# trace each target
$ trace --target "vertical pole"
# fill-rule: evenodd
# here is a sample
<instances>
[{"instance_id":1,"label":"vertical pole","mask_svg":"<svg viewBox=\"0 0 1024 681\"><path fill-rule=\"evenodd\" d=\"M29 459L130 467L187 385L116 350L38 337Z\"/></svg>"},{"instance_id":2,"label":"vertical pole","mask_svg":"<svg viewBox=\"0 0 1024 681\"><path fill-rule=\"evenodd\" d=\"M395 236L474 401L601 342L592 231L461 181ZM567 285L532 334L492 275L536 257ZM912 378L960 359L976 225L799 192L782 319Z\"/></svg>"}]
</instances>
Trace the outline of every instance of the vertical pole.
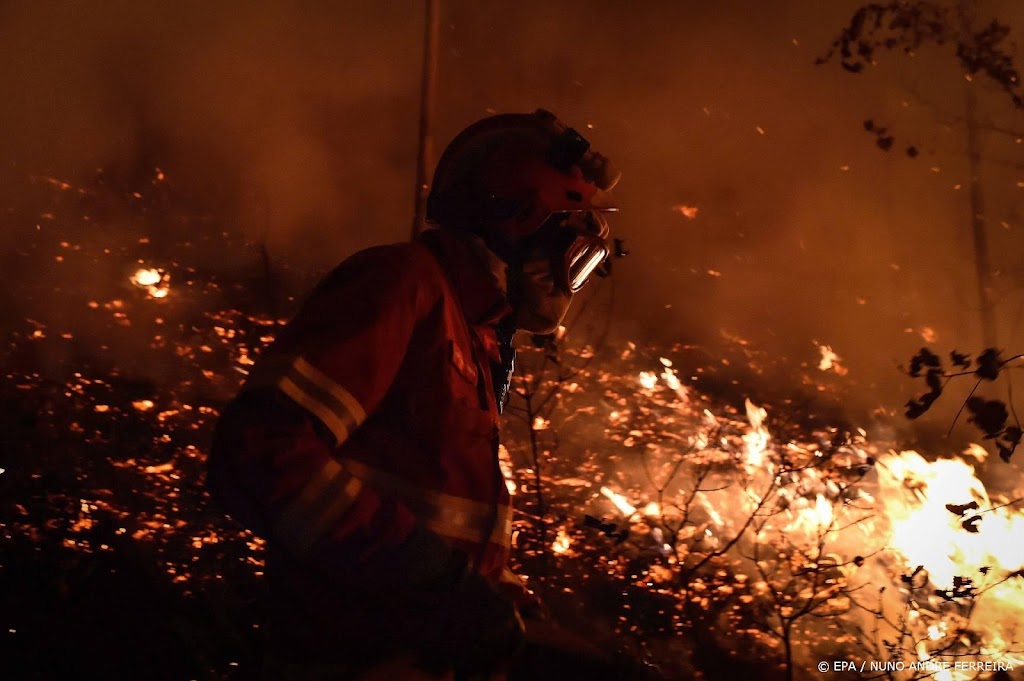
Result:
<instances>
[{"instance_id":1,"label":"vertical pole","mask_svg":"<svg viewBox=\"0 0 1024 681\"><path fill-rule=\"evenodd\" d=\"M417 168L414 216L411 231L412 239L422 230L425 219L426 204L429 191L429 173L433 164L433 118L436 95L436 81L438 61L438 47L440 16L440 0L426 0L425 30L421 90Z\"/></svg>"},{"instance_id":2,"label":"vertical pole","mask_svg":"<svg viewBox=\"0 0 1024 681\"><path fill-rule=\"evenodd\" d=\"M990 257L984 210L984 199L980 176L980 143L978 126L976 97L972 82L965 79L964 88L964 102L967 154L969 177L969 202L980 318L983 344L987 348L996 348L997 338L993 307L991 297L991 280ZM971 18L972 10L970 0L961 0L959 8L962 28L961 41L972 40Z\"/></svg>"}]
</instances>

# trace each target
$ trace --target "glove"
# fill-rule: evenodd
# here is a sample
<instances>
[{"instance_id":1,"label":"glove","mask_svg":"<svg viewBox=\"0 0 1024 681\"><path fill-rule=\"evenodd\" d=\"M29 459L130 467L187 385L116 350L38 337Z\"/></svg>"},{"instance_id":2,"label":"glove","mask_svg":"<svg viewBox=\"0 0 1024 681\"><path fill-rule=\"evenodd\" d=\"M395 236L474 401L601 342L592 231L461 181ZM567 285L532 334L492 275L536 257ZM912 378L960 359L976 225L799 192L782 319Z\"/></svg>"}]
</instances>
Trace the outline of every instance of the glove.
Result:
<instances>
[{"instance_id":1,"label":"glove","mask_svg":"<svg viewBox=\"0 0 1024 681\"><path fill-rule=\"evenodd\" d=\"M521 578L506 567L496 585L498 592L513 603L514 603L523 620L530 621L538 621L547 622L553 619L549 609L536 593L532 592Z\"/></svg>"},{"instance_id":2,"label":"glove","mask_svg":"<svg viewBox=\"0 0 1024 681\"><path fill-rule=\"evenodd\" d=\"M524 625L514 604L499 593L488 580L476 573L470 573L452 587L434 594L434 619L427 631L422 632L419 667L437 673L454 670L457 677L470 678L491 673L504 667L521 646L524 638Z\"/></svg>"}]
</instances>

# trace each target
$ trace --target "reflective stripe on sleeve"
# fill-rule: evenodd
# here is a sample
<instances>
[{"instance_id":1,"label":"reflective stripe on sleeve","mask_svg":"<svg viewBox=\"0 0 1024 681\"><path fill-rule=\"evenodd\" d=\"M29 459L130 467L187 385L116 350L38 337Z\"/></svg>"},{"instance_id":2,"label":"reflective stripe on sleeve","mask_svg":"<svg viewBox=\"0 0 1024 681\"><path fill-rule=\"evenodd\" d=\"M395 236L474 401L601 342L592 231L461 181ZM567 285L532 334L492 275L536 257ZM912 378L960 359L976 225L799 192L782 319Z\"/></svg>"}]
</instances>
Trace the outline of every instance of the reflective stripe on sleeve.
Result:
<instances>
[{"instance_id":1,"label":"reflective stripe on sleeve","mask_svg":"<svg viewBox=\"0 0 1024 681\"><path fill-rule=\"evenodd\" d=\"M426 527L440 535L450 538L480 543L488 528L491 520L490 516L469 516L459 513L450 513L441 508L437 508L419 517ZM505 547L511 547L511 514L508 506L499 508L499 515L488 541Z\"/></svg>"},{"instance_id":2,"label":"reflective stripe on sleeve","mask_svg":"<svg viewBox=\"0 0 1024 681\"><path fill-rule=\"evenodd\" d=\"M298 555L304 555L319 540L325 536L355 500L362 488L362 481L352 475L338 462L332 459L325 463L284 511L275 526L275 532L282 542Z\"/></svg>"},{"instance_id":3,"label":"reflective stripe on sleeve","mask_svg":"<svg viewBox=\"0 0 1024 681\"><path fill-rule=\"evenodd\" d=\"M493 543L498 544L507 548L511 548L511 540L513 532L513 509L511 505L500 506L498 517L493 530L490 540Z\"/></svg>"},{"instance_id":4,"label":"reflective stripe on sleeve","mask_svg":"<svg viewBox=\"0 0 1024 681\"><path fill-rule=\"evenodd\" d=\"M298 357L290 364L285 372L275 382L276 386L290 398L319 419L334 434L336 446L342 444L349 436L367 418L364 409L351 393L328 377L302 357Z\"/></svg>"},{"instance_id":5,"label":"reflective stripe on sleeve","mask_svg":"<svg viewBox=\"0 0 1024 681\"><path fill-rule=\"evenodd\" d=\"M343 459L345 467L362 480L381 492L402 502L428 529L447 538L480 543L487 541L510 548L512 529L512 508L507 505L495 506L483 502L434 491L423 489L418 485L394 475L371 467L353 459Z\"/></svg>"}]
</instances>

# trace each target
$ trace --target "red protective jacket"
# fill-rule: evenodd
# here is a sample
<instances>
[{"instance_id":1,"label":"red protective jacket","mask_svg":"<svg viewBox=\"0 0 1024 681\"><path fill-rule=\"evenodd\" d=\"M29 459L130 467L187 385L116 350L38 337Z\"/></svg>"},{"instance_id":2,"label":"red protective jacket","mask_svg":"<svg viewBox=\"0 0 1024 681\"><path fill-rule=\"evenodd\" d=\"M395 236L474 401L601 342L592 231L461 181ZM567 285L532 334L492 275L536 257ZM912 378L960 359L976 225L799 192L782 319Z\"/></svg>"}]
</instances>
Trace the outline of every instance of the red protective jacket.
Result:
<instances>
[{"instance_id":1,"label":"red protective jacket","mask_svg":"<svg viewBox=\"0 0 1024 681\"><path fill-rule=\"evenodd\" d=\"M344 641L371 641L382 634L367 622L380 612L379 600L364 593L366 582L384 578L386 570L365 571L388 562L391 552L404 563L436 561L436 557L407 551L411 537L428 529L471 557L475 570L496 581L515 579L506 570L512 526L510 499L498 462L498 417L489 364L499 360L495 324L511 311L472 244L444 230L431 230L412 243L370 248L353 255L325 278L255 366L240 395L229 405L219 422L209 464L210 491L232 515L268 539L268 577L277 614L271 623L314 651ZM385 619L401 616L400 607Z\"/></svg>"}]
</instances>

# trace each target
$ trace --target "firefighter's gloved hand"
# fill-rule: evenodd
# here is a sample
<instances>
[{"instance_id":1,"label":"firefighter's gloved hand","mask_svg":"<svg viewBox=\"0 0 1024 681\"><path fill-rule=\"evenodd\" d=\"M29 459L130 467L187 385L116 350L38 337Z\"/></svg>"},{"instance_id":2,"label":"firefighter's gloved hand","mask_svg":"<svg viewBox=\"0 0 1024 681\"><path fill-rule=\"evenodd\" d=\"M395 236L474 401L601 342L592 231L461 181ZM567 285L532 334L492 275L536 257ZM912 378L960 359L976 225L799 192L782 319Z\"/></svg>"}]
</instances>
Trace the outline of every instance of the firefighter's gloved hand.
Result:
<instances>
[{"instance_id":1,"label":"firefighter's gloved hand","mask_svg":"<svg viewBox=\"0 0 1024 681\"><path fill-rule=\"evenodd\" d=\"M497 581L496 587L499 593L514 603L522 618L527 621L533 620L548 621L552 619L550 611L537 594L529 589L523 579L506 567Z\"/></svg>"},{"instance_id":2,"label":"firefighter's gloved hand","mask_svg":"<svg viewBox=\"0 0 1024 681\"><path fill-rule=\"evenodd\" d=\"M472 572L439 596L432 631L424 632L421 667L433 671L455 670L457 677L470 678L487 675L504 668L523 642L524 625L514 604L498 592L486 579Z\"/></svg>"}]
</instances>

